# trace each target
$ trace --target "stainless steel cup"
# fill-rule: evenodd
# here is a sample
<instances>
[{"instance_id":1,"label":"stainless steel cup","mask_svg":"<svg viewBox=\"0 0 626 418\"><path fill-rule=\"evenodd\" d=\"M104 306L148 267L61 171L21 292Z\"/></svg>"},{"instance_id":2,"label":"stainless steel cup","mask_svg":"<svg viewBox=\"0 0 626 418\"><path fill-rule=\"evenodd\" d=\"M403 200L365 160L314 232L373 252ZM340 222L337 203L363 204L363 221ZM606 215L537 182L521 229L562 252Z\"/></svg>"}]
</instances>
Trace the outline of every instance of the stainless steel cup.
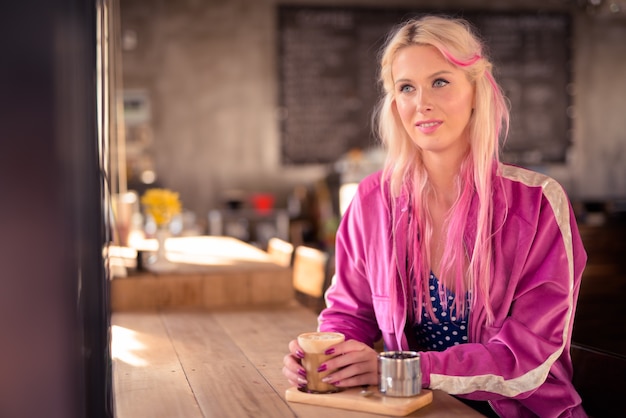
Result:
<instances>
[{"instance_id":1,"label":"stainless steel cup","mask_svg":"<svg viewBox=\"0 0 626 418\"><path fill-rule=\"evenodd\" d=\"M419 353L414 351L389 351L378 354L379 385L379 391L385 395L395 397L410 397L420 394L422 379L421 380L420 357Z\"/></svg>"}]
</instances>

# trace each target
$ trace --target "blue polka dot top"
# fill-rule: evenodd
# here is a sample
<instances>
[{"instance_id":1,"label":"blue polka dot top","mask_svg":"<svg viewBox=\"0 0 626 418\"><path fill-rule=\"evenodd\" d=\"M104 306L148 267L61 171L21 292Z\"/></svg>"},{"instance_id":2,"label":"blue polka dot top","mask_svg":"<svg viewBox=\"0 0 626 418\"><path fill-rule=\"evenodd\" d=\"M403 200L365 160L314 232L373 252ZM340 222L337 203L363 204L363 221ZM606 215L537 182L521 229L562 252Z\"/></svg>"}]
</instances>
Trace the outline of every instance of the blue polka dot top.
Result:
<instances>
[{"instance_id":1,"label":"blue polka dot top","mask_svg":"<svg viewBox=\"0 0 626 418\"><path fill-rule=\"evenodd\" d=\"M445 288L445 297L448 303L442 303L439 291L439 280L431 273L429 279L429 294L433 307L433 312L439 323L434 323L428 315L425 305L422 310L422 319L421 323L416 323L413 328L416 336L416 340L419 345L427 350L442 351L450 347L468 342L468 334L467 319L469 316L469 297L465 317L461 319L456 317L456 309L454 301L455 293ZM415 290L414 291L414 311L417 311L417 302Z\"/></svg>"}]
</instances>

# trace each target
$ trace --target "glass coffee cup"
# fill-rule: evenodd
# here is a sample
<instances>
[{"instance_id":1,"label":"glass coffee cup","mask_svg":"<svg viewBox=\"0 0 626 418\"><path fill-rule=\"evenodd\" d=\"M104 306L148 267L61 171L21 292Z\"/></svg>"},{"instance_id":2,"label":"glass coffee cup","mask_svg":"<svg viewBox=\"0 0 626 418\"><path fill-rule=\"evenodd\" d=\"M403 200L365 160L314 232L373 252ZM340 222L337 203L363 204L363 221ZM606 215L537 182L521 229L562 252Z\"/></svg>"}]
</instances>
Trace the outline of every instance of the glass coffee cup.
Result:
<instances>
[{"instance_id":1,"label":"glass coffee cup","mask_svg":"<svg viewBox=\"0 0 626 418\"><path fill-rule=\"evenodd\" d=\"M336 392L340 389L331 384L321 381L335 370L326 370L318 371L319 367L327 361L336 356L333 354L325 354L327 349L344 341L345 337L343 334L335 332L308 332L299 335L297 339L298 343L304 354L302 361L302 365L306 371L307 376L307 384L303 391L311 393L329 393Z\"/></svg>"}]
</instances>

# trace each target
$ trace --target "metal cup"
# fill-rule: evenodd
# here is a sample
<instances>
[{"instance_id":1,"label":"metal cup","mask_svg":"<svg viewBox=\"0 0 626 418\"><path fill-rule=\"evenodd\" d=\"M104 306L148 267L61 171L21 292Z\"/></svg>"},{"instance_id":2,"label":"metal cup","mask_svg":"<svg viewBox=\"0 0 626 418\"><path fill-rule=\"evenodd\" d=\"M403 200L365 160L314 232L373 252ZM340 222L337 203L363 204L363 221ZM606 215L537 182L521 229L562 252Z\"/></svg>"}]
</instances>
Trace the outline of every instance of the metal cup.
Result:
<instances>
[{"instance_id":1,"label":"metal cup","mask_svg":"<svg viewBox=\"0 0 626 418\"><path fill-rule=\"evenodd\" d=\"M384 395L395 397L410 397L420 394L422 379L421 380L420 357L419 353L414 351L389 351L378 354L379 385L379 391Z\"/></svg>"}]
</instances>

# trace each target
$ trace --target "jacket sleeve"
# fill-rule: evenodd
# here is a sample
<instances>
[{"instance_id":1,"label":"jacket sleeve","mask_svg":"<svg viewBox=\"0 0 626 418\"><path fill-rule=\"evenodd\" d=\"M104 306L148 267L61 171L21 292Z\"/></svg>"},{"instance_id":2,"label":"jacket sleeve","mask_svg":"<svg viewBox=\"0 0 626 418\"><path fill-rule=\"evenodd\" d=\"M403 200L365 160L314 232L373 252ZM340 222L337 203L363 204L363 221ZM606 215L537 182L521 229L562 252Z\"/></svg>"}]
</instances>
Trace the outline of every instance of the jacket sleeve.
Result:
<instances>
[{"instance_id":1,"label":"jacket sleeve","mask_svg":"<svg viewBox=\"0 0 626 418\"><path fill-rule=\"evenodd\" d=\"M379 329L374 311L372 291L368 279L368 269L366 265L366 235L371 233L371 228L363 227L368 221L364 212L364 196L368 193L362 184L343 217L337 233L335 253L335 275L330 286L325 295L327 308L322 311L319 317L319 330L324 331L333 331L345 333L346 339L355 339L371 346L380 338L381 333Z\"/></svg>"},{"instance_id":2,"label":"jacket sleeve","mask_svg":"<svg viewBox=\"0 0 626 418\"><path fill-rule=\"evenodd\" d=\"M490 297L494 310L495 320L493 324L478 323L470 318L471 325L482 330L470 330L470 335L478 335L470 343L459 345L442 352L426 352L422 354L423 382L425 386L474 399L491 400L528 396L549 380L548 386L563 381L571 381L571 366L568 352L579 285L586 259L573 214L565 193L553 193L554 199L543 195L540 202L520 202L539 208L530 218L512 214L507 220L507 226L494 237L494 281Z\"/></svg>"}]
</instances>

